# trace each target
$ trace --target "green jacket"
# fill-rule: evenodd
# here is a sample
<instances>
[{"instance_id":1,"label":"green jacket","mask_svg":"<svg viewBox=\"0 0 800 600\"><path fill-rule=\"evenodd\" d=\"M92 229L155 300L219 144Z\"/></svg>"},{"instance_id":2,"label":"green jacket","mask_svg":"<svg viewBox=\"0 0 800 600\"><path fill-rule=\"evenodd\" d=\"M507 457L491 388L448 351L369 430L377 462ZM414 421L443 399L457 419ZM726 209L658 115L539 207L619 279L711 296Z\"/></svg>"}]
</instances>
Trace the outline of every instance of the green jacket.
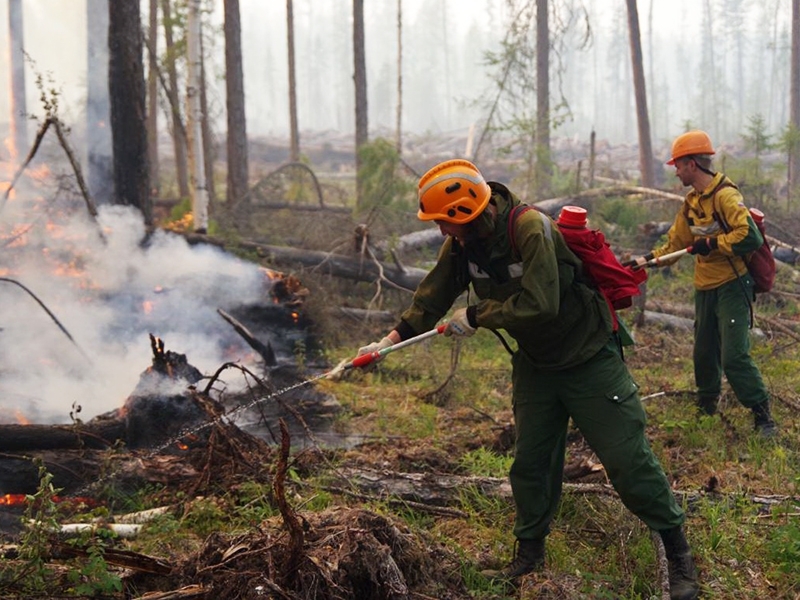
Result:
<instances>
[{"instance_id":1,"label":"green jacket","mask_svg":"<svg viewBox=\"0 0 800 600\"><path fill-rule=\"evenodd\" d=\"M607 304L600 294L581 281L581 262L567 246L555 223L548 217L535 210L526 211L516 221L515 240L519 256L514 256L508 234L509 211L520 202L505 186L490 181L493 193L490 201L497 207L494 232L488 239L463 247L449 236L442 245L436 263L417 288L410 307L404 312L397 330L404 339L433 328L470 284L479 300L469 311L477 326L496 330L503 329L516 340L520 351L524 352L536 367L549 370L564 369L583 363L599 351L608 341L612 333L612 317Z\"/></svg>"},{"instance_id":2,"label":"green jacket","mask_svg":"<svg viewBox=\"0 0 800 600\"><path fill-rule=\"evenodd\" d=\"M688 247L696 240L703 237L717 237L718 250L713 251L707 256L695 255L694 286L699 290L714 289L746 273L747 269L742 256L754 251L763 243L763 238L753 222L743 202L743 198L737 187L723 173L717 173L706 189L701 193L693 189L687 194L685 200L668 233L668 243L653 251L653 256L658 257ZM714 216L715 210L730 229L726 234ZM671 264L675 259L663 263Z\"/></svg>"}]
</instances>

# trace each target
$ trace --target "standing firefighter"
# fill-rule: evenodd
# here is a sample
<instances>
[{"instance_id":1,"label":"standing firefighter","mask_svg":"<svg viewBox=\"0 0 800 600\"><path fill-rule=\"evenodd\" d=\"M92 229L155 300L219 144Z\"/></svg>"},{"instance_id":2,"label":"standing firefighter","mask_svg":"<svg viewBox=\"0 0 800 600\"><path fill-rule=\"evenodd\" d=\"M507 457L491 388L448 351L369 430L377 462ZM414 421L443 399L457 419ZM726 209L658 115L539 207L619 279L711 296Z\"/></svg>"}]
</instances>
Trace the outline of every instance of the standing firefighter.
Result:
<instances>
[{"instance_id":1,"label":"standing firefighter","mask_svg":"<svg viewBox=\"0 0 800 600\"><path fill-rule=\"evenodd\" d=\"M711 168L712 156L716 152L707 133L695 130L682 134L674 140L671 159L666 164L673 165L682 184L691 187L668 233L668 243L631 262L641 266L653 259L684 248L695 256L694 282L695 294L694 372L697 389L697 405L701 413L712 415L717 411L723 372L740 403L753 411L755 429L764 437L775 437L777 429L770 413L768 393L760 372L751 357L749 331L752 315L753 281L743 257L761 246L763 239L743 202L743 197L733 182L722 173L715 173ZM662 262L668 265L678 259L674 258Z\"/></svg>"},{"instance_id":2,"label":"standing firefighter","mask_svg":"<svg viewBox=\"0 0 800 600\"><path fill-rule=\"evenodd\" d=\"M519 345L512 358L513 406L517 438L510 478L516 509L514 533L518 541L512 563L487 575L512 581L525 574L545 567L545 540L561 496L568 424L570 416L598 456L625 506L662 536L669 562L671 599L696 599L699 587L693 557L682 528L686 516L677 504L665 474L644 436L645 414L634 383L622 359L610 309L601 294L583 282L581 262L569 248L552 220L532 209L512 221L514 243L512 248L509 232L509 213L520 202L502 183L486 182L475 166L466 160L448 160L429 170L419 181L419 219L436 222L445 238L434 267L421 282L398 325L386 337L359 350L359 355L379 351L433 328L470 284L477 300L454 311L443 333L468 338L480 327L508 332Z\"/></svg>"}]
</instances>

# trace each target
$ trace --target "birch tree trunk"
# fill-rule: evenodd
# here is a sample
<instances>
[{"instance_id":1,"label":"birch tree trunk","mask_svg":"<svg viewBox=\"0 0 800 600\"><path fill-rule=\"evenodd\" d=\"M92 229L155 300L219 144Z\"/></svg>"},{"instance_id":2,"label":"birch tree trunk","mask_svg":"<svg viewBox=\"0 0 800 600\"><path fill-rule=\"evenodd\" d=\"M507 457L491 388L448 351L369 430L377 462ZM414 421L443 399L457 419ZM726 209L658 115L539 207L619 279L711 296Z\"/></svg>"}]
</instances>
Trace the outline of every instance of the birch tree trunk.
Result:
<instances>
[{"instance_id":1,"label":"birch tree trunk","mask_svg":"<svg viewBox=\"0 0 800 600\"><path fill-rule=\"evenodd\" d=\"M208 226L208 201L205 176L205 166L203 152L201 124L202 120L199 85L201 68L200 59L200 37L201 33L200 6L201 0L190 0L187 25L187 52L188 56L187 71L187 115L189 147L189 161L191 168L190 190L192 201L194 231L198 233L206 233Z\"/></svg>"},{"instance_id":2,"label":"birch tree trunk","mask_svg":"<svg viewBox=\"0 0 800 600\"><path fill-rule=\"evenodd\" d=\"M226 81L227 130L227 198L229 205L244 197L248 190L248 157L246 121L244 99L244 85L243 78L239 0L224 0L224 14Z\"/></svg>"},{"instance_id":3,"label":"birch tree trunk","mask_svg":"<svg viewBox=\"0 0 800 600\"><path fill-rule=\"evenodd\" d=\"M215 190L214 171L215 148L211 125L211 121L209 113L207 97L207 87L205 54L202 35L201 38L201 70L200 93L201 110L203 117L201 122L206 179L206 187L210 206L214 207L216 198Z\"/></svg>"},{"instance_id":4,"label":"birch tree trunk","mask_svg":"<svg viewBox=\"0 0 800 600\"><path fill-rule=\"evenodd\" d=\"M628 13L630 49L636 106L639 143L639 161L642 187L655 187L654 165L647 100L641 44L637 0L626 0Z\"/></svg>"},{"instance_id":5,"label":"birch tree trunk","mask_svg":"<svg viewBox=\"0 0 800 600\"><path fill-rule=\"evenodd\" d=\"M28 148L27 123L27 111L25 91L24 44L22 0L9 0L8 7L9 29L10 91L10 127L11 155L14 162L18 163L23 160Z\"/></svg>"}]
</instances>

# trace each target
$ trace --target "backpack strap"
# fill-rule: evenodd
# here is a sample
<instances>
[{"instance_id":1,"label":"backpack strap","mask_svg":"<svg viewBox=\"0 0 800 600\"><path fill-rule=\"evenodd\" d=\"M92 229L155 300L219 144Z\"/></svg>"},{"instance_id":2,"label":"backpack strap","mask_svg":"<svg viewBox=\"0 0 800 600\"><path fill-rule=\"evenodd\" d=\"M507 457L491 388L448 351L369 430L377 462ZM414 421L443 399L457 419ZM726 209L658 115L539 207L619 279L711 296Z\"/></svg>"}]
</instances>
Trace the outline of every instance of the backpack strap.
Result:
<instances>
[{"instance_id":1,"label":"backpack strap","mask_svg":"<svg viewBox=\"0 0 800 600\"><path fill-rule=\"evenodd\" d=\"M529 210L535 210L541 214L543 212L536 207L524 204L518 204L512 208L509 214L507 226L507 232L512 252L512 256L520 258L520 254L516 244L515 225L516 221L521 215ZM542 218L543 225L545 230L545 234L548 239L552 239L552 226L549 218Z\"/></svg>"},{"instance_id":2,"label":"backpack strap","mask_svg":"<svg viewBox=\"0 0 800 600\"><path fill-rule=\"evenodd\" d=\"M727 187L732 187L738 190L738 187L727 179L723 173L722 181L712 190L711 195L712 201L713 217L725 234L732 230L730 226L718 210L718 205L716 196L718 191ZM741 281L740 277L731 257L726 255L725 257L730 266L740 283L741 288L748 304L750 316L749 325L751 330L754 325L754 311L752 299L750 298L744 285ZM742 256L744 262L746 267L749 265L746 257Z\"/></svg>"},{"instance_id":3,"label":"backpack strap","mask_svg":"<svg viewBox=\"0 0 800 600\"><path fill-rule=\"evenodd\" d=\"M548 239L552 240L552 223L549 217L536 207L524 204L519 204L510 210L508 221L508 237L510 241L512 256L517 258L521 258L519 251L516 244L515 233L515 225L516 221L521 215L529 210L535 210L541 214L541 218L545 229L545 234ZM579 270L577 274L577 280L598 292L605 301L609 309L612 319L612 329L616 335L619 327L618 318L614 307L607 294L590 278L587 280ZM578 257L582 264L584 260Z\"/></svg>"}]
</instances>

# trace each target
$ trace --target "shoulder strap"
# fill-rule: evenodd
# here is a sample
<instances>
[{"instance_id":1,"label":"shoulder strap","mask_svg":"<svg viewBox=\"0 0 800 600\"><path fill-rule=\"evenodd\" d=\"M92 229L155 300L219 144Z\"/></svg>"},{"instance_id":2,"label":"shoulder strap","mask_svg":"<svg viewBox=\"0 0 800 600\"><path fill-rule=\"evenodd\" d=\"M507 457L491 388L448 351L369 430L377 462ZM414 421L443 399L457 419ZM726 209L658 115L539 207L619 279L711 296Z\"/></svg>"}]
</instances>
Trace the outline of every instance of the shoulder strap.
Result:
<instances>
[{"instance_id":1,"label":"shoulder strap","mask_svg":"<svg viewBox=\"0 0 800 600\"><path fill-rule=\"evenodd\" d=\"M515 224L517 220L521 215L529 210L535 210L540 213L543 211L534 206L524 204L520 204L513 207L509 213L507 229L508 236L511 246L512 256L519 257L519 252L516 243L515 228ZM550 228L551 226L549 218L544 216L542 218L546 234L548 238L552 236Z\"/></svg>"},{"instance_id":2,"label":"shoulder strap","mask_svg":"<svg viewBox=\"0 0 800 600\"><path fill-rule=\"evenodd\" d=\"M720 225L720 226L726 234L731 230L730 226L718 210L718 205L716 197L718 191L727 187L732 187L738 190L738 187L733 183L722 173L722 178L712 191L710 195L712 199L713 217Z\"/></svg>"},{"instance_id":3,"label":"shoulder strap","mask_svg":"<svg viewBox=\"0 0 800 600\"><path fill-rule=\"evenodd\" d=\"M727 233L731 231L730 226L718 210L718 205L716 195L718 191L726 187L732 187L738 189L738 187L727 179L724 173L722 179L712 192L712 196L713 218L717 221L724 232ZM743 283L739 280L742 291L748 304L750 316L749 325L752 330L754 323L754 310L752 300ZM725 256L726 259L738 280L738 273L731 257ZM746 258L742 257L746 267L748 266L748 262Z\"/></svg>"}]
</instances>

